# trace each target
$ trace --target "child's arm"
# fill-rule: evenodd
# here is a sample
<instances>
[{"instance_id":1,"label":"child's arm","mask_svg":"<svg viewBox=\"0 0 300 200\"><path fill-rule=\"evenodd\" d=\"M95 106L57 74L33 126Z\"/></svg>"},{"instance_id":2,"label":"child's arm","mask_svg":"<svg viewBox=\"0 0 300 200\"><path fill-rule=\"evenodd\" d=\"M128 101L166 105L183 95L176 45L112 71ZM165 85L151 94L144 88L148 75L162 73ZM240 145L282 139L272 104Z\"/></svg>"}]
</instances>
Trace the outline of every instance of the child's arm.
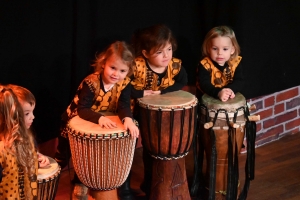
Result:
<instances>
[{"instance_id":1,"label":"child's arm","mask_svg":"<svg viewBox=\"0 0 300 200\"><path fill-rule=\"evenodd\" d=\"M174 77L175 83L172 85L162 90L161 89L161 94L165 94L166 93L180 90L187 84L188 80L186 71L182 66L181 69L177 75L175 76Z\"/></svg>"}]
</instances>

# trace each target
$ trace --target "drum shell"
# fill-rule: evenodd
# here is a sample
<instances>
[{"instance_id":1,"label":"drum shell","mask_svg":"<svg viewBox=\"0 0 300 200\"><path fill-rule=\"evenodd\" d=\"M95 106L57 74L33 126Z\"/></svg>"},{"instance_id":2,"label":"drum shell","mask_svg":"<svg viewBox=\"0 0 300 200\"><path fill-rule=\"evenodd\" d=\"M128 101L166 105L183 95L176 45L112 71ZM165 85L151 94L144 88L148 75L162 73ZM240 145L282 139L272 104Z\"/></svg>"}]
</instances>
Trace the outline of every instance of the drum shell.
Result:
<instances>
[{"instance_id":1,"label":"drum shell","mask_svg":"<svg viewBox=\"0 0 300 200\"><path fill-rule=\"evenodd\" d=\"M194 131L195 126L196 106L194 107L190 107L186 109L181 109L168 111L156 110L152 110L148 108L140 107L140 114L141 134L143 142L144 148L146 148L151 155L160 159L171 159L185 156L188 152L193 139Z\"/></svg>"},{"instance_id":2,"label":"drum shell","mask_svg":"<svg viewBox=\"0 0 300 200\"><path fill-rule=\"evenodd\" d=\"M135 141L127 132L119 131L112 131L111 134L104 134L106 135L95 133L92 129L89 133L80 131L69 125L68 128L68 132L74 169L82 183L94 190L113 190L121 186L125 181L131 168L135 147ZM89 124L92 122L86 122Z\"/></svg>"}]
</instances>

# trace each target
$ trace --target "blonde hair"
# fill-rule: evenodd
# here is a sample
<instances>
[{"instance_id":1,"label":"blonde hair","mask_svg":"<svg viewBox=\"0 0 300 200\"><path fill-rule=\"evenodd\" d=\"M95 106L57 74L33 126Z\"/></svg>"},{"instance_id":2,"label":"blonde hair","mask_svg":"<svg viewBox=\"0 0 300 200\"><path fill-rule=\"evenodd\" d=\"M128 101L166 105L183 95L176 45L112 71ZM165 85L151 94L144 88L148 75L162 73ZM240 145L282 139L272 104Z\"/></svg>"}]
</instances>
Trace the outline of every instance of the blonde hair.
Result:
<instances>
[{"instance_id":1,"label":"blonde hair","mask_svg":"<svg viewBox=\"0 0 300 200\"><path fill-rule=\"evenodd\" d=\"M132 50L130 46L123 41L117 41L113 43L108 47L108 48L97 56L95 62L91 65L94 67L94 71L96 72L100 72L103 70L103 66L110 57L114 55L121 59L125 65L126 64L129 68L129 70L127 76L131 76L133 73L134 68L135 64L133 51Z\"/></svg>"},{"instance_id":2,"label":"blonde hair","mask_svg":"<svg viewBox=\"0 0 300 200\"><path fill-rule=\"evenodd\" d=\"M204 41L202 45L202 54L204 57L209 56L209 50L211 47L211 43L212 39L213 39L220 36L225 37L229 37L231 40L232 44L235 49L235 51L232 56L231 58L233 58L237 57L240 53L240 47L238 43L234 32L230 27L226 26L219 26L211 29L206 35Z\"/></svg>"},{"instance_id":3,"label":"blonde hair","mask_svg":"<svg viewBox=\"0 0 300 200\"><path fill-rule=\"evenodd\" d=\"M32 106L36 104L36 100L33 94L27 89L21 86L16 85L12 84L9 84L5 86L7 87L13 90L13 91L16 95L20 103L25 102L29 103Z\"/></svg>"},{"instance_id":4,"label":"blonde hair","mask_svg":"<svg viewBox=\"0 0 300 200\"><path fill-rule=\"evenodd\" d=\"M34 154L35 149L32 135L27 129L25 125L23 110L19 102L17 97L11 89L0 85L0 132L4 137L4 146L5 150L16 156L16 159L18 163L28 175L32 180L36 179L36 170L35 163L37 159L36 154Z\"/></svg>"}]
</instances>

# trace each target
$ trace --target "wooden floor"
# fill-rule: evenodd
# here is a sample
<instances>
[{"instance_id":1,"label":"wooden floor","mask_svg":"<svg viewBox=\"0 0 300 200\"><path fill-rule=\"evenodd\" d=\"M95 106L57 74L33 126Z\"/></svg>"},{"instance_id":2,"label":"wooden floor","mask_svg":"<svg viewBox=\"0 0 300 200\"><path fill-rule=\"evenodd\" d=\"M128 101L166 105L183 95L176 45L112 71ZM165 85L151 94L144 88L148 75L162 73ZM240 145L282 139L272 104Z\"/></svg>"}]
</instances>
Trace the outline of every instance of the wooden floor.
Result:
<instances>
[{"instance_id":1,"label":"wooden floor","mask_svg":"<svg viewBox=\"0 0 300 200\"><path fill-rule=\"evenodd\" d=\"M251 182L247 200L300 200L300 133L297 134L286 136L278 140L257 148L256 149L255 179ZM142 148L137 148L135 154L132 169L132 175L131 186L136 196L136 200L146 200L144 194L139 187L143 179L143 163L141 158L142 154ZM69 171L64 169L61 173L60 180L56 197L56 200L66 200L70 199L71 187L70 180L72 179L73 171L72 169ZM244 176L244 169L246 154L241 154L239 158L240 178L241 183L243 186ZM192 155L190 154L186 156L186 166L188 177L188 179L191 179L191 175L193 171L193 162ZM90 196L89 199L93 199Z\"/></svg>"}]
</instances>

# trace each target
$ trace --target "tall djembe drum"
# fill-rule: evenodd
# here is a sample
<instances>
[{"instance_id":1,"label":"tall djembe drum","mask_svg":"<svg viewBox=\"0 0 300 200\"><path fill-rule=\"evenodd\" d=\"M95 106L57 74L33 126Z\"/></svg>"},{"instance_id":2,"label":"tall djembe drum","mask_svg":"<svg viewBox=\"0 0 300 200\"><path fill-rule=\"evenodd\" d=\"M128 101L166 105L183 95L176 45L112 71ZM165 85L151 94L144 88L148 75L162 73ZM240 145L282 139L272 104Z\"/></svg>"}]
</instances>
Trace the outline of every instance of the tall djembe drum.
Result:
<instances>
[{"instance_id":1,"label":"tall djembe drum","mask_svg":"<svg viewBox=\"0 0 300 200\"><path fill-rule=\"evenodd\" d=\"M153 158L152 175L152 181L150 199L153 200L163 200L180 199L189 200L190 198L186 174L185 161L185 157L188 153L193 139L195 128L195 119L197 115L197 105L198 101L196 97L190 93L183 91L177 91L161 95L149 96L144 97L138 100L140 108L140 115L141 119L140 123L143 146Z\"/></svg>"},{"instance_id":2,"label":"tall djembe drum","mask_svg":"<svg viewBox=\"0 0 300 200\"><path fill-rule=\"evenodd\" d=\"M97 200L118 200L117 191L115 190L124 183L131 169L133 159L136 139L132 138L127 130L125 130L123 125L118 116L105 116L117 123L117 128L109 129L100 128L100 125L81 119L78 115L70 120L68 127L68 132L74 169L82 183L91 189L93 198Z\"/></svg>"},{"instance_id":3,"label":"tall djembe drum","mask_svg":"<svg viewBox=\"0 0 300 200\"><path fill-rule=\"evenodd\" d=\"M206 168L204 184L205 182L205 199L210 199L223 200L228 199L233 200L238 198L240 192L242 199L246 198L250 180L254 179L254 145L256 133L256 124L251 122L257 120L252 118L254 117L249 115L249 111L244 95L237 93L234 99L230 99L226 102L223 102L208 95L204 94L201 100L199 118L200 116L200 132L199 130L200 145L203 145L206 157ZM248 156L246 166L246 178L245 185L242 192L239 189L239 178L238 155L239 154L243 144L245 133L247 136L248 141L247 150Z\"/></svg>"}]
</instances>

